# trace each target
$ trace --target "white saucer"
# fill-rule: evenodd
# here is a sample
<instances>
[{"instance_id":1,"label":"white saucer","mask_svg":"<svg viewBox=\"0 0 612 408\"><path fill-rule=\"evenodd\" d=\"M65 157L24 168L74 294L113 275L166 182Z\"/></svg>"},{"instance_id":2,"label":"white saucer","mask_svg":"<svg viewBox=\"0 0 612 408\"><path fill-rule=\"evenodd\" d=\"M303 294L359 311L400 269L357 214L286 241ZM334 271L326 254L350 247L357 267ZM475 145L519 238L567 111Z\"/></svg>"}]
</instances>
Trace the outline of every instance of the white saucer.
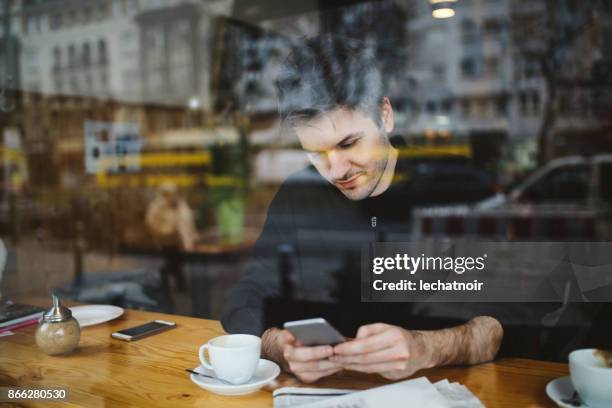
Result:
<instances>
[{"instance_id":1,"label":"white saucer","mask_svg":"<svg viewBox=\"0 0 612 408\"><path fill-rule=\"evenodd\" d=\"M578 406L563 402L562 399L571 399L574 393L574 389L573 385L569 376L558 378L548 383L546 387L546 393L559 407L564 408L578 408L582 407L585 408L590 407L584 403Z\"/></svg>"},{"instance_id":2,"label":"white saucer","mask_svg":"<svg viewBox=\"0 0 612 408\"><path fill-rule=\"evenodd\" d=\"M233 396L249 394L258 390L275 379L280 373L280 368L276 363L264 359L260 359L254 376L247 383L239 385L232 385L224 384L215 379L211 379L204 377L191 374L190 380L200 387L208 391L221 395ZM202 366L199 366L193 370L208 375L214 375L214 372Z\"/></svg>"},{"instance_id":3,"label":"white saucer","mask_svg":"<svg viewBox=\"0 0 612 408\"><path fill-rule=\"evenodd\" d=\"M82 306L70 307L73 317L78 321L81 328L84 327L100 324L114 319L120 316L124 313L124 309L120 307L109 305L86 305Z\"/></svg>"}]
</instances>

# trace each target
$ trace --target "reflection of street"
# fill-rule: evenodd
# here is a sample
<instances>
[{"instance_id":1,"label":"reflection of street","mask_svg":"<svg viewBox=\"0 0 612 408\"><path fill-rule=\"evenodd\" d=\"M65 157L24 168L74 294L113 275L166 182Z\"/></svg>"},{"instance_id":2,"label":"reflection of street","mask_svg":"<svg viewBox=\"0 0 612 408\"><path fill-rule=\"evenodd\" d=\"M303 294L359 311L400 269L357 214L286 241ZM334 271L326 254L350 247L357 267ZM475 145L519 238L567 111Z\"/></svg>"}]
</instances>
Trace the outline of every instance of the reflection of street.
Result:
<instances>
[{"instance_id":1,"label":"reflection of street","mask_svg":"<svg viewBox=\"0 0 612 408\"><path fill-rule=\"evenodd\" d=\"M464 206L454 206L421 209L415 212L415 227L414 231L417 236L430 236L477 237L485 239L518 240L546 240L585 241L608 240L612 235L612 226L610 222L610 214L612 210L612 195L610 191L610 175L612 171L612 155L596 155L591 157L571 156L552 160L506 194L500 194L480 202L472 207Z\"/></svg>"}]
</instances>

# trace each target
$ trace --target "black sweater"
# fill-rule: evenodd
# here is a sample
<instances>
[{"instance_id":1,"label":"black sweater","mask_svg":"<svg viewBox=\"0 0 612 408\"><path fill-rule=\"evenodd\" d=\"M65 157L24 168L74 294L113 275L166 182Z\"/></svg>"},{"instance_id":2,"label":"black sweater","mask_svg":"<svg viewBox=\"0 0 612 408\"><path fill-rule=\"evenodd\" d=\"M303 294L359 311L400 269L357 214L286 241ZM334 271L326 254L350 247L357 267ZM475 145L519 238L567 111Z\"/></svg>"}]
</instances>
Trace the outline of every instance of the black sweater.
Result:
<instances>
[{"instance_id":1,"label":"black sweater","mask_svg":"<svg viewBox=\"0 0 612 408\"><path fill-rule=\"evenodd\" d=\"M408 191L409 170L400 161L396 169L394 181L389 189L379 196L352 202L310 167L290 176L282 185L271 203L263 230L254 248L244 276L229 292L222 319L223 328L229 333L248 333L260 335L270 326L279 326L284 320L325 316L346 335L353 336L360 325L379 321L402 326L409 329L437 329L464 323L479 315L493 316L501 322L505 331L501 354L562 360L567 348L586 341L591 334L577 331L574 327L543 328L539 323L543 315L560 306L553 304L470 303L360 303L360 275L361 249L372 242L389 241L405 242L411 240L411 209L414 199ZM289 257L295 297L287 300L282 292L279 270L279 249L289 246L293 252ZM599 309L595 311L574 310L583 307L577 303L568 313L592 314L602 313ZM603 335L610 337L609 331Z\"/></svg>"}]
</instances>

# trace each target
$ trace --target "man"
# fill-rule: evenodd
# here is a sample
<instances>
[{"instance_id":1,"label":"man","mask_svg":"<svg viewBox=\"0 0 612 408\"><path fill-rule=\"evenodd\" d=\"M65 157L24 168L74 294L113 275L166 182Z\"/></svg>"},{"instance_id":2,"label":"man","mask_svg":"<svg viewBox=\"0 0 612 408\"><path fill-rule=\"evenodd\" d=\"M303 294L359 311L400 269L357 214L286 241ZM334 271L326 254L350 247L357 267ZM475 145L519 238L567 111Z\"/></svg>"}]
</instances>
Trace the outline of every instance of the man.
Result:
<instances>
[{"instance_id":1,"label":"man","mask_svg":"<svg viewBox=\"0 0 612 408\"><path fill-rule=\"evenodd\" d=\"M375 55L360 44L331 37L322 37L308 40L293 50L279 79L281 117L286 130L295 133L313 165L326 184L318 189L292 186L302 172L289 178L280 189L270 207L263 232L254 250L251 263L244 278L230 293L223 319L224 328L230 332L247 332L262 335L262 350L265 357L276 361L304 382L312 382L344 369L380 374L389 379L405 378L424 368L453 364L474 364L494 359L504 334L500 323L493 317L477 316L458 326L436 330L410 330L400 326L376 322L359 327L355 338L335 346L304 347L287 331L272 327L263 327L263 301L265 297L282 295L273 258L266 255L266 250L285 243L295 244L299 254L298 265L303 274L302 285L313 291L320 289L316 283L325 281L304 259L306 229L318 223L328 229L344 231L348 227L378 228L382 225L403 229L407 229L409 214L409 198L396 188L398 176L398 151L390 144L388 136L394 127L393 107L383 88L385 78L377 67ZM377 238L366 233L364 240L357 239L354 246L359 247ZM359 233L344 233L347 241ZM347 243L337 242L338 249ZM349 303L338 305L350 309Z\"/></svg>"}]
</instances>

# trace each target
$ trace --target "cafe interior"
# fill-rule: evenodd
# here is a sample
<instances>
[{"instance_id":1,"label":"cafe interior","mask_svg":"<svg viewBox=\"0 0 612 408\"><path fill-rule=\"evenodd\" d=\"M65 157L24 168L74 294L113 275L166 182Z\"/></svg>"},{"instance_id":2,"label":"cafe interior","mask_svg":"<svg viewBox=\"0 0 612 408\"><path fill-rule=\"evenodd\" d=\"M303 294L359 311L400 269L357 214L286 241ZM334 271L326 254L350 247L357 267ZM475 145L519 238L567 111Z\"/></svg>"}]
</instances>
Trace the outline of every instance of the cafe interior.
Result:
<instances>
[{"instance_id":1,"label":"cafe interior","mask_svg":"<svg viewBox=\"0 0 612 408\"><path fill-rule=\"evenodd\" d=\"M145 406L276 407L390 407L612 407L612 168L612 5L601 0L3 0L0 16L0 405L111 407ZM371 48L393 111L394 127L387 135L405 174L391 182L409 200L368 220L366 227L340 222L346 214L325 212L333 221L309 210L314 195L299 201L282 228L295 228L299 240L264 240L278 198L290 179L304 195L331 189L297 135L285 125L279 111L279 75L295 47L323 35ZM346 368L309 382L266 354L263 330L291 321L324 318L326 323L306 329L305 336L331 327L345 342L356 337L362 324L380 322L409 330L432 331L462 325L478 314L494 315L505 333L497 354L489 362L442 364L398 378ZM410 299L410 295L371 300L363 289L371 274L361 242L408 243L439 253L463 242L487 242L497 278L514 282L488 297ZM266 267L274 288L262 300L260 321L252 332L230 323L229 303L241 302L235 290L255 262ZM551 248L563 252L549 277L541 260ZM256 353L255 365L245 379L227 381L224 373L248 366ZM545 280L547 287L538 286L529 300L522 292ZM18 306L31 309L26 314L10 315Z\"/></svg>"}]
</instances>

